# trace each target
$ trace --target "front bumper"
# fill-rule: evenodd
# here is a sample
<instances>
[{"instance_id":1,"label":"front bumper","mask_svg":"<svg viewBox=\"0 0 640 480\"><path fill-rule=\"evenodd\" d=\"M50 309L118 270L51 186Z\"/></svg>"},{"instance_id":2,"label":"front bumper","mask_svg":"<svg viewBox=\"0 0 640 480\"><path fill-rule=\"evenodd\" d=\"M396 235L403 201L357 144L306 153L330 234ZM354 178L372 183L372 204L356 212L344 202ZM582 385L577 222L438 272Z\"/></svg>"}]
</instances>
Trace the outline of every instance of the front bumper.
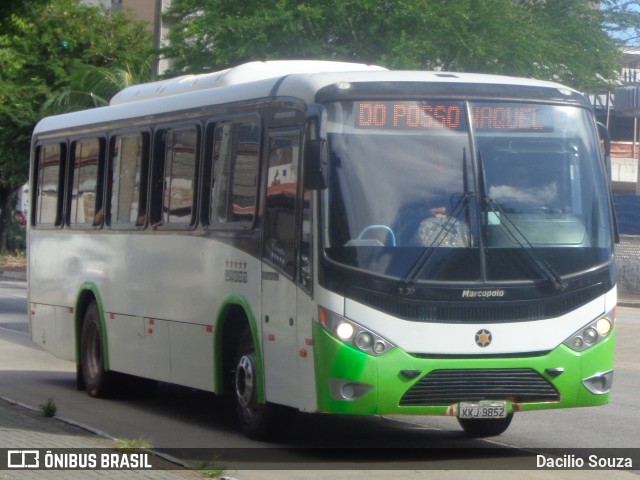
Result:
<instances>
[{"instance_id":1,"label":"front bumper","mask_svg":"<svg viewBox=\"0 0 640 480\"><path fill-rule=\"evenodd\" d=\"M583 352L576 352L562 345L547 353L527 356L449 357L428 358L410 354L397 347L378 357L371 356L341 342L332 336L318 324L313 323L314 353L318 411L331 413L370 414L453 415L456 409L451 407L460 401L487 400L508 400L511 411L525 411L560 408L603 405L609 401L615 342L615 330L603 341Z\"/></svg>"}]
</instances>

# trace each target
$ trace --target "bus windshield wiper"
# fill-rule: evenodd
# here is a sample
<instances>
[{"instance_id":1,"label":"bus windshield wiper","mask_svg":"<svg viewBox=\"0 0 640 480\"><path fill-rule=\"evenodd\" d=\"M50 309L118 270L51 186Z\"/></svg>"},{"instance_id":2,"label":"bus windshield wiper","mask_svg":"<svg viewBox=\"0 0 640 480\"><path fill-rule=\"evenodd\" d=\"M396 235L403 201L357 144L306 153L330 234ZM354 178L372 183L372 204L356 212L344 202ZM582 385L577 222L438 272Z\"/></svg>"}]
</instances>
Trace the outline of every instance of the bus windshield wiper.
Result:
<instances>
[{"instance_id":1,"label":"bus windshield wiper","mask_svg":"<svg viewBox=\"0 0 640 480\"><path fill-rule=\"evenodd\" d=\"M526 256L537 269L553 286L555 290L560 291L566 288L566 283L548 262L544 259L540 253L517 226L497 202L489 197L485 195L484 200L490 211L495 214L499 215L499 224L507 235L519 246Z\"/></svg>"},{"instance_id":2,"label":"bus windshield wiper","mask_svg":"<svg viewBox=\"0 0 640 480\"><path fill-rule=\"evenodd\" d=\"M403 294L410 293L413 289L412 287L416 279L422 271L437 248L441 246L444 241L450 233L458 220L457 218L467 206L470 200L474 196L473 192L462 192L464 193L454 195L460 195L457 201L454 205L450 214L446 218L444 222L440 227L438 233L434 238L432 242L427 246L404 279L400 282L399 291Z\"/></svg>"},{"instance_id":3,"label":"bus windshield wiper","mask_svg":"<svg viewBox=\"0 0 640 480\"><path fill-rule=\"evenodd\" d=\"M466 148L463 148L462 157L462 177L464 190L462 194L455 194L451 196L460 195L443 225L439 229L438 233L421 254L405 278L401 281L398 289L401 294L410 294L413 290L413 285L416 279L422 271L435 251L445 240L455 225L458 217L463 209L467 210L468 217L468 204L474 193L470 191L467 170L467 159Z\"/></svg>"}]
</instances>

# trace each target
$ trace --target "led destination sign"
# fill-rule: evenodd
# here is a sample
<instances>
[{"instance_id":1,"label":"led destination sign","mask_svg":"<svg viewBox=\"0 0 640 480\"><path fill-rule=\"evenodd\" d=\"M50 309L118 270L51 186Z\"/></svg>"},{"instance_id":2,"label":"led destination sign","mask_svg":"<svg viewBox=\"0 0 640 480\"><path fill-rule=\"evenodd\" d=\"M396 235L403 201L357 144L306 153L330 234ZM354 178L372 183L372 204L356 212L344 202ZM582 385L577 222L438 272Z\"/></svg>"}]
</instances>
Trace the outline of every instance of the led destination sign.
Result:
<instances>
[{"instance_id":1,"label":"led destination sign","mask_svg":"<svg viewBox=\"0 0 640 480\"><path fill-rule=\"evenodd\" d=\"M407 129L422 129L441 128L460 129L463 114L463 108L461 104L444 103L434 104L410 102L377 102L373 103L361 102L356 104L358 113L356 117L356 128Z\"/></svg>"},{"instance_id":2,"label":"led destination sign","mask_svg":"<svg viewBox=\"0 0 640 480\"><path fill-rule=\"evenodd\" d=\"M463 104L450 102L356 102L355 127L363 129L387 129L412 130L445 128L457 130L466 130L466 124ZM473 115L474 127L478 130L521 130L542 131L546 127L539 121L538 108L527 105L484 104L473 107Z\"/></svg>"},{"instance_id":3,"label":"led destination sign","mask_svg":"<svg viewBox=\"0 0 640 480\"><path fill-rule=\"evenodd\" d=\"M474 107L473 114L474 127L478 130L527 130L540 131L545 129L545 126L539 122L539 109L531 106L507 106L484 105Z\"/></svg>"}]
</instances>

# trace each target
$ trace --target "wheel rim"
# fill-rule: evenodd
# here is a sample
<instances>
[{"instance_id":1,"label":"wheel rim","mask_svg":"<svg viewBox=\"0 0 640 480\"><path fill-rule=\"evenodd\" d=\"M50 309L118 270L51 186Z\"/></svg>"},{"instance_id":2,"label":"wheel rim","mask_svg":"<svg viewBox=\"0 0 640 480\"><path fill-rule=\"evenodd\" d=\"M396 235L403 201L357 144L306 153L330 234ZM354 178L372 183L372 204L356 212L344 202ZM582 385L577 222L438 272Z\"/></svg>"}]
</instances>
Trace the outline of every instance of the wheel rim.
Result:
<instances>
[{"instance_id":1,"label":"wheel rim","mask_svg":"<svg viewBox=\"0 0 640 480\"><path fill-rule=\"evenodd\" d=\"M101 352L100 337L96 327L92 323L87 327L89 328L86 345L86 356L84 365L90 378L94 378L99 374L101 357Z\"/></svg>"},{"instance_id":2,"label":"wheel rim","mask_svg":"<svg viewBox=\"0 0 640 480\"><path fill-rule=\"evenodd\" d=\"M242 407L247 408L251 405L255 390L254 377L254 366L252 360L248 355L244 355L240 359L237 366L235 378L235 389L238 402Z\"/></svg>"}]
</instances>

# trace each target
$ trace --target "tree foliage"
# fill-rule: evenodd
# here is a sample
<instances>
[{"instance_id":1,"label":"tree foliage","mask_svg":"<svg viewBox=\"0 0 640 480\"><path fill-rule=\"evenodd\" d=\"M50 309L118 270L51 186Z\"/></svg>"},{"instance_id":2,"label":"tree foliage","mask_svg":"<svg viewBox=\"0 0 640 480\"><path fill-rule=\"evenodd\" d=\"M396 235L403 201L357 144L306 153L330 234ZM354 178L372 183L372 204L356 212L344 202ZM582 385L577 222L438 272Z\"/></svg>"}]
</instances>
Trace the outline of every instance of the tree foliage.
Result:
<instances>
[{"instance_id":1,"label":"tree foliage","mask_svg":"<svg viewBox=\"0 0 640 480\"><path fill-rule=\"evenodd\" d=\"M42 114L51 115L104 106L108 105L111 98L121 90L129 86L151 80L151 57L144 62L133 66L126 65L122 67L114 66L97 66L75 61L72 66L69 84L50 95L40 109Z\"/></svg>"},{"instance_id":2,"label":"tree foliage","mask_svg":"<svg viewBox=\"0 0 640 480\"><path fill-rule=\"evenodd\" d=\"M630 46L640 46L640 3L636 0L605 0L600 3L605 18L604 29L612 36L618 39L622 44Z\"/></svg>"},{"instance_id":3,"label":"tree foliage","mask_svg":"<svg viewBox=\"0 0 640 480\"><path fill-rule=\"evenodd\" d=\"M169 36L171 45L163 52L176 63L173 73L186 71L193 72L223 68L253 60L304 58L329 59L380 64L389 68L424 69L485 72L556 80L586 90L605 85L617 76L618 44L606 34L621 27L615 22L624 2L610 1L607 9L597 10L591 0L371 0L327 0L320 2L296 0L174 0L166 18L173 21Z\"/></svg>"},{"instance_id":4,"label":"tree foliage","mask_svg":"<svg viewBox=\"0 0 640 480\"><path fill-rule=\"evenodd\" d=\"M42 108L46 100L72 88L73 81L72 72L80 64L101 68L124 68L128 65L144 65L151 52L152 40L143 23L134 21L124 13L113 14L109 11L79 4L78 0L3 0L0 14L0 251L4 250L7 223L14 191L27 180L31 131L43 113Z\"/></svg>"}]
</instances>

